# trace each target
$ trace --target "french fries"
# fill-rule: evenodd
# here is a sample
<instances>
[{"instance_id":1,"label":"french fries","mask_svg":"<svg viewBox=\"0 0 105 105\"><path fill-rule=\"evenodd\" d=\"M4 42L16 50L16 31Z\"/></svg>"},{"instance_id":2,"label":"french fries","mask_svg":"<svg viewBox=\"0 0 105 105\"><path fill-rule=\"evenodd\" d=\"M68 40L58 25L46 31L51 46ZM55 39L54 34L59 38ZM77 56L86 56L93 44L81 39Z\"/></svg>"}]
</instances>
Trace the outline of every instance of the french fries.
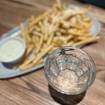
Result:
<instances>
[{"instance_id":1,"label":"french fries","mask_svg":"<svg viewBox=\"0 0 105 105\"><path fill-rule=\"evenodd\" d=\"M56 4L50 9L41 15L37 16L39 17L32 16L28 21L28 26L21 26L21 36L25 41L27 46L26 55L27 59L24 60L18 67L23 70L26 69L31 68L43 62L44 56L49 53L55 49L59 47L68 46L73 46L78 47L82 45L97 41L100 38L98 37L92 36L90 32L91 24L92 26L91 20L86 14L89 10L89 8L87 7L83 7L79 8L75 7L75 6L71 8L67 8L67 9L61 4L60 0L57 0L57 4ZM31 54L33 56L30 58Z\"/></svg>"}]
</instances>

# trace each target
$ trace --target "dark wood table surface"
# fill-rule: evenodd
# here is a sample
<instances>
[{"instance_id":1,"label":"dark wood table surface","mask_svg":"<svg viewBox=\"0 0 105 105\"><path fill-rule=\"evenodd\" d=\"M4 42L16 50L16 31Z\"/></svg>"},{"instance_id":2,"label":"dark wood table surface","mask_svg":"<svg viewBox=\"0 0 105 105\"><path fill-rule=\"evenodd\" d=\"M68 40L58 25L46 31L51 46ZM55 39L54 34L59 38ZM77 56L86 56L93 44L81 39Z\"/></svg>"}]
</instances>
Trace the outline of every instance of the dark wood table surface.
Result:
<instances>
[{"instance_id":1,"label":"dark wood table surface","mask_svg":"<svg viewBox=\"0 0 105 105\"><path fill-rule=\"evenodd\" d=\"M43 69L41 69L41 70L25 76L13 79L7 80L0 80L0 105L60 105L54 101L53 100L50 95L48 89L47 82L45 78L43 73ZM100 33L100 37L101 37L98 42L85 47L86 48L82 48L86 51L91 55L95 62L97 71L97 75L96 79L94 83L89 89L84 98L78 105L105 105L105 34L105 9L103 9L98 7L92 6L92 11L91 11L97 18L100 22L102 24L102 28ZM55 1L56 0L0 0L0 35L1 35L6 32L18 25L26 19L30 17L32 15L36 15L48 9ZM75 3L80 4L78 1L70 0L62 0L63 2L68 3Z\"/></svg>"}]
</instances>

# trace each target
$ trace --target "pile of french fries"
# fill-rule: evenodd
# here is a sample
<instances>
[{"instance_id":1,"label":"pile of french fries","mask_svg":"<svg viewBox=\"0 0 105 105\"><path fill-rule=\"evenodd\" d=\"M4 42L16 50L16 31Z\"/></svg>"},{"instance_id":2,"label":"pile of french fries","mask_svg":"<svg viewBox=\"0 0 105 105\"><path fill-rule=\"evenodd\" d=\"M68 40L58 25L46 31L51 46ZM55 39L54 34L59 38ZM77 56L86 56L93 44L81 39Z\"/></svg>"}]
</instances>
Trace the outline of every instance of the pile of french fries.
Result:
<instances>
[{"instance_id":1,"label":"pile of french fries","mask_svg":"<svg viewBox=\"0 0 105 105\"><path fill-rule=\"evenodd\" d=\"M57 4L53 5L53 7L44 13L36 17L37 16L31 16L28 21L28 25L27 26L21 25L21 35L24 40L25 40L27 48L25 55L25 59L23 61L19 66L20 70L21 68L22 70L31 68L43 62L44 57L49 53L55 49L60 47L67 46L72 46L76 47L92 42L97 40L98 38L91 35L90 30L92 23L90 18L86 15L89 10L89 8L87 7L83 7L79 8L74 6L75 7L71 7L67 8L60 3L60 1L57 1Z\"/></svg>"}]
</instances>

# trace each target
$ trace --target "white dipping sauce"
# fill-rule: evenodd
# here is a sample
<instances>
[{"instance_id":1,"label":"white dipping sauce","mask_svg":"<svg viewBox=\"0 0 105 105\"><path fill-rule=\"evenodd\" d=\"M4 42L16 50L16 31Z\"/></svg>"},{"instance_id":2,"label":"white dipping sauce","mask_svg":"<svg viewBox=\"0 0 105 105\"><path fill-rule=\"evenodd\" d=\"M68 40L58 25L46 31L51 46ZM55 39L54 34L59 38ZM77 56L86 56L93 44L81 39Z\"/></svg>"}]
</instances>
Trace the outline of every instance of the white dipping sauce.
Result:
<instances>
[{"instance_id":1,"label":"white dipping sauce","mask_svg":"<svg viewBox=\"0 0 105 105\"><path fill-rule=\"evenodd\" d=\"M24 46L21 40L15 39L11 39L7 40L3 43L0 45L0 61L9 62L16 60L21 56L22 56L22 55L24 51Z\"/></svg>"}]
</instances>

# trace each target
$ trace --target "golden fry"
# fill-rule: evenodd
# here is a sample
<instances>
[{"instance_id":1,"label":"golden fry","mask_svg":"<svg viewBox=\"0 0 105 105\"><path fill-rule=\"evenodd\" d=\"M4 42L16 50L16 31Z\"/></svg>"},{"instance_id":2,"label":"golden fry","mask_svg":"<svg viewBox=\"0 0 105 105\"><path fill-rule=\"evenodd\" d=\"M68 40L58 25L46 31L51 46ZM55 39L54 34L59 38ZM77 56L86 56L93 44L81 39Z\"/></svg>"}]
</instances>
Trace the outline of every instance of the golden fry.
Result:
<instances>
[{"instance_id":1,"label":"golden fry","mask_svg":"<svg viewBox=\"0 0 105 105\"><path fill-rule=\"evenodd\" d=\"M34 45L32 44L30 45L29 46L26 53L27 56L31 53L34 47Z\"/></svg>"},{"instance_id":2,"label":"golden fry","mask_svg":"<svg viewBox=\"0 0 105 105\"><path fill-rule=\"evenodd\" d=\"M70 41L72 42L68 42L67 44L64 44L64 46L73 46L73 41Z\"/></svg>"},{"instance_id":3,"label":"golden fry","mask_svg":"<svg viewBox=\"0 0 105 105\"><path fill-rule=\"evenodd\" d=\"M41 29L44 34L44 40L47 40L48 38L48 25L47 20L44 20L43 24L45 25L41 26Z\"/></svg>"},{"instance_id":4,"label":"golden fry","mask_svg":"<svg viewBox=\"0 0 105 105\"><path fill-rule=\"evenodd\" d=\"M82 35L83 37L84 33L84 30L73 29L69 29L71 30L68 30L68 33L75 36L76 35L77 36L81 36Z\"/></svg>"},{"instance_id":5,"label":"golden fry","mask_svg":"<svg viewBox=\"0 0 105 105\"><path fill-rule=\"evenodd\" d=\"M57 4L60 9L62 8L62 5L60 0L57 0Z\"/></svg>"},{"instance_id":6,"label":"golden fry","mask_svg":"<svg viewBox=\"0 0 105 105\"><path fill-rule=\"evenodd\" d=\"M51 45L54 35L52 34L50 34L49 39L47 43L48 46Z\"/></svg>"},{"instance_id":7,"label":"golden fry","mask_svg":"<svg viewBox=\"0 0 105 105\"><path fill-rule=\"evenodd\" d=\"M28 59L24 62L24 63L19 66L20 69L23 69L24 68L32 62L32 60Z\"/></svg>"},{"instance_id":8,"label":"golden fry","mask_svg":"<svg viewBox=\"0 0 105 105\"><path fill-rule=\"evenodd\" d=\"M33 33L36 37L37 36L41 37L43 35L39 32L35 31L33 31Z\"/></svg>"},{"instance_id":9,"label":"golden fry","mask_svg":"<svg viewBox=\"0 0 105 105\"><path fill-rule=\"evenodd\" d=\"M20 26L21 31L21 35L24 40L26 41L26 37L25 33L24 26L22 23Z\"/></svg>"},{"instance_id":10,"label":"golden fry","mask_svg":"<svg viewBox=\"0 0 105 105\"><path fill-rule=\"evenodd\" d=\"M27 61L27 64L20 66L21 71L22 70L31 68L36 65L31 62L30 64L30 60L28 63ZM37 65L42 63L44 61L41 59L35 64Z\"/></svg>"},{"instance_id":11,"label":"golden fry","mask_svg":"<svg viewBox=\"0 0 105 105\"><path fill-rule=\"evenodd\" d=\"M39 47L38 46L38 44L39 38L34 35L32 38L32 42L33 42L35 48Z\"/></svg>"},{"instance_id":12,"label":"golden fry","mask_svg":"<svg viewBox=\"0 0 105 105\"><path fill-rule=\"evenodd\" d=\"M74 44L72 45L76 47L77 47L90 43L95 42L100 38L98 37L91 37L91 38L83 40Z\"/></svg>"},{"instance_id":13,"label":"golden fry","mask_svg":"<svg viewBox=\"0 0 105 105\"><path fill-rule=\"evenodd\" d=\"M40 32L41 31L40 27L36 26L34 26L34 30L38 32Z\"/></svg>"},{"instance_id":14,"label":"golden fry","mask_svg":"<svg viewBox=\"0 0 105 105\"><path fill-rule=\"evenodd\" d=\"M40 41L38 45L39 45L37 49L36 48L36 52L37 54L40 50L43 44L44 36L43 38L43 34L40 39Z\"/></svg>"}]
</instances>

